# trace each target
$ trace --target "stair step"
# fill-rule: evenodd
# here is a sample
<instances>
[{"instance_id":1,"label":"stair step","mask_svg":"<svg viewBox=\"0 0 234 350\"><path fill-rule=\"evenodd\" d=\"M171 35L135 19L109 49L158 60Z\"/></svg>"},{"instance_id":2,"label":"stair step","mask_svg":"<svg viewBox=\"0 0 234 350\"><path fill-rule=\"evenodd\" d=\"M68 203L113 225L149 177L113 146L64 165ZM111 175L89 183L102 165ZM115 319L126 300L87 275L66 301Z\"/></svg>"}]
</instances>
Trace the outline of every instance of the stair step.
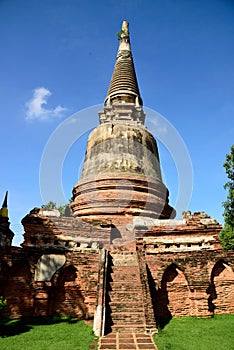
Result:
<instances>
[{"instance_id":1,"label":"stair step","mask_svg":"<svg viewBox=\"0 0 234 350\"><path fill-rule=\"evenodd\" d=\"M116 265L112 265L111 268L116 269L120 269L120 268L124 271L130 270L133 271L133 270L137 271L139 270L138 263L136 263L136 266L132 266L132 265L130 266L125 264L124 266Z\"/></svg>"},{"instance_id":2,"label":"stair step","mask_svg":"<svg viewBox=\"0 0 234 350\"><path fill-rule=\"evenodd\" d=\"M136 280L140 280L140 277L137 275L128 274L116 273L112 273L110 274L111 278L120 279Z\"/></svg>"},{"instance_id":3,"label":"stair step","mask_svg":"<svg viewBox=\"0 0 234 350\"><path fill-rule=\"evenodd\" d=\"M114 324L116 324L116 322L121 320L122 321L127 324L128 323L137 323L137 324L141 323L145 321L144 314L142 313L134 313L124 312L120 313L116 312L118 313L111 313L111 318Z\"/></svg>"},{"instance_id":4,"label":"stair step","mask_svg":"<svg viewBox=\"0 0 234 350\"><path fill-rule=\"evenodd\" d=\"M140 288L136 289L136 288L128 290L127 292L125 291L123 291L119 290L115 291L115 295L118 295L118 297L121 297L121 295L125 296L126 294L131 296L132 298L135 295L139 295L139 293L142 294L142 289L140 285ZM111 290L108 291L109 295L110 294L114 292Z\"/></svg>"},{"instance_id":5,"label":"stair step","mask_svg":"<svg viewBox=\"0 0 234 350\"><path fill-rule=\"evenodd\" d=\"M126 303L129 305L135 306L136 305L142 305L143 300L142 299L142 295L141 293L137 294L130 295L126 293L126 294L121 293L121 295L116 295L115 291L112 291L111 294L109 292L110 300L110 301L113 305L113 303L117 305L119 304ZM132 298L135 297L135 300Z\"/></svg>"},{"instance_id":6,"label":"stair step","mask_svg":"<svg viewBox=\"0 0 234 350\"><path fill-rule=\"evenodd\" d=\"M143 308L142 303L143 302L137 301L134 303L133 303L129 300L124 300L120 303L119 303L115 300L111 299L111 301L109 303L110 307L113 308L121 308L121 306L125 308L127 308L134 309L134 310L138 308L138 309L142 310Z\"/></svg>"},{"instance_id":7,"label":"stair step","mask_svg":"<svg viewBox=\"0 0 234 350\"><path fill-rule=\"evenodd\" d=\"M138 279L130 278L130 279L127 277L119 277L113 276L113 277L109 283L122 283L126 284L124 283L131 284L133 286L138 285L139 287L140 283L140 280Z\"/></svg>"},{"instance_id":8,"label":"stair step","mask_svg":"<svg viewBox=\"0 0 234 350\"><path fill-rule=\"evenodd\" d=\"M109 303L110 306L113 307L119 308L123 307L128 308L133 310L135 309L139 309L143 310L144 309L142 303L143 302L137 302L134 304L131 303L131 301L127 301L117 302L113 300L112 302L112 299Z\"/></svg>"},{"instance_id":9,"label":"stair step","mask_svg":"<svg viewBox=\"0 0 234 350\"><path fill-rule=\"evenodd\" d=\"M127 317L132 315L135 316L140 316L138 315L144 316L144 310L142 309L143 310L135 311L134 311L129 314L129 312L127 311L124 312L124 311L120 313L119 312L113 313L112 311L111 316L116 316L123 315L124 317L128 316Z\"/></svg>"},{"instance_id":10,"label":"stair step","mask_svg":"<svg viewBox=\"0 0 234 350\"><path fill-rule=\"evenodd\" d=\"M142 326L144 325L144 321L143 319L139 319L139 320L132 318L134 319L131 319L127 320L123 318L118 318L120 319L116 319L112 320L113 324L113 326L117 326L122 324L129 325L135 325Z\"/></svg>"},{"instance_id":11,"label":"stair step","mask_svg":"<svg viewBox=\"0 0 234 350\"><path fill-rule=\"evenodd\" d=\"M129 290L129 289L133 289L133 286L131 285L120 283L117 284L117 282L115 285L111 285L111 290L112 292L116 291L120 291L125 292ZM141 286L140 285L136 287L140 288L139 289L138 294L140 294L143 292L140 289Z\"/></svg>"},{"instance_id":12,"label":"stair step","mask_svg":"<svg viewBox=\"0 0 234 350\"><path fill-rule=\"evenodd\" d=\"M111 326L111 330L114 332L118 331L122 333L128 333L133 331L136 332L145 332L145 328L144 324L140 325L136 325L132 324L130 325L122 324L118 324L120 325L115 325Z\"/></svg>"},{"instance_id":13,"label":"stair step","mask_svg":"<svg viewBox=\"0 0 234 350\"><path fill-rule=\"evenodd\" d=\"M137 275L139 273L139 269L138 268L136 269L137 268L132 269L134 268L127 269L124 267L112 267L110 271L110 272L115 273L120 273L120 272L126 275L131 275L129 274Z\"/></svg>"},{"instance_id":14,"label":"stair step","mask_svg":"<svg viewBox=\"0 0 234 350\"><path fill-rule=\"evenodd\" d=\"M118 313L118 312L116 313L111 313L112 322L113 321L122 320L127 323L132 322L132 320L135 320L136 323L143 322L144 318L144 314L143 313L139 314L129 314L129 312L122 313ZM114 323L115 325L115 322Z\"/></svg>"},{"instance_id":15,"label":"stair step","mask_svg":"<svg viewBox=\"0 0 234 350\"><path fill-rule=\"evenodd\" d=\"M122 305L123 306L128 307L133 309L136 308L142 308L142 301L138 299L134 300L131 299L133 298L126 299L126 298L121 301L118 300L120 299L112 298L111 297L109 304L110 306L115 307L115 306L118 307Z\"/></svg>"},{"instance_id":16,"label":"stair step","mask_svg":"<svg viewBox=\"0 0 234 350\"><path fill-rule=\"evenodd\" d=\"M124 299L121 300L117 299L111 299L111 301L109 303L110 305L115 306L119 306L123 305L128 306L133 308L138 307L142 307L142 300L131 301L133 300L131 299L128 300Z\"/></svg>"},{"instance_id":17,"label":"stair step","mask_svg":"<svg viewBox=\"0 0 234 350\"><path fill-rule=\"evenodd\" d=\"M120 300L118 299L111 298L109 305L118 307L122 305L126 306L124 307L135 308L143 308L143 302L140 300L131 301L133 300L131 299L122 299L122 301L118 301Z\"/></svg>"},{"instance_id":18,"label":"stair step","mask_svg":"<svg viewBox=\"0 0 234 350\"><path fill-rule=\"evenodd\" d=\"M139 269L126 269L121 267L120 269L119 267L117 268L113 267L110 272L116 274L120 274L120 273L124 275L129 275L138 276L139 272Z\"/></svg>"},{"instance_id":19,"label":"stair step","mask_svg":"<svg viewBox=\"0 0 234 350\"><path fill-rule=\"evenodd\" d=\"M108 291L109 303L107 308L107 312L110 316L106 318L106 326L113 331L129 332L133 331L138 332L145 332L145 316L143 302L143 296L138 261L136 253L130 254L117 253L115 254L111 254L112 258L112 263L111 270L109 270L109 278L108 285L110 290Z\"/></svg>"},{"instance_id":20,"label":"stair step","mask_svg":"<svg viewBox=\"0 0 234 350\"><path fill-rule=\"evenodd\" d=\"M112 301L108 304L112 307L110 308L117 308L121 309L121 307L127 308L130 309L136 309L143 310L143 308L142 303L132 304L131 302L127 302L123 301L122 303L116 303L114 300L112 303Z\"/></svg>"},{"instance_id":21,"label":"stair step","mask_svg":"<svg viewBox=\"0 0 234 350\"><path fill-rule=\"evenodd\" d=\"M110 286L115 285L122 285L122 284L134 287L133 291L134 289L135 291L135 287L141 287L141 285L140 281L138 282L139 281L135 281L138 283L135 283L131 281L124 281L124 284L123 281L111 281L109 282Z\"/></svg>"},{"instance_id":22,"label":"stair step","mask_svg":"<svg viewBox=\"0 0 234 350\"><path fill-rule=\"evenodd\" d=\"M129 307L128 308L126 307L118 307L120 308L114 307L110 307L110 309L111 313L115 313L121 315L125 314L128 315L132 315L130 314L134 313L138 312L138 311L137 307L136 309L133 309ZM141 312L143 313L144 310L142 309L140 309L139 312Z\"/></svg>"},{"instance_id":23,"label":"stair step","mask_svg":"<svg viewBox=\"0 0 234 350\"><path fill-rule=\"evenodd\" d=\"M126 261L116 260L111 263L113 263L112 268L115 267L123 268L127 267L136 268L137 270L138 266L138 262L136 261Z\"/></svg>"},{"instance_id":24,"label":"stair step","mask_svg":"<svg viewBox=\"0 0 234 350\"><path fill-rule=\"evenodd\" d=\"M124 275L122 274L113 273L109 275L112 281L113 277L115 279L121 278L125 278L127 281L131 282L132 280L137 281L141 281L140 277L140 273L139 276Z\"/></svg>"},{"instance_id":25,"label":"stair step","mask_svg":"<svg viewBox=\"0 0 234 350\"><path fill-rule=\"evenodd\" d=\"M108 293L112 302L113 300L120 301L124 300L128 301L129 300L133 302L141 301L142 299L142 293L139 291L138 293L134 292L130 292L119 290L109 291L109 293Z\"/></svg>"}]
</instances>

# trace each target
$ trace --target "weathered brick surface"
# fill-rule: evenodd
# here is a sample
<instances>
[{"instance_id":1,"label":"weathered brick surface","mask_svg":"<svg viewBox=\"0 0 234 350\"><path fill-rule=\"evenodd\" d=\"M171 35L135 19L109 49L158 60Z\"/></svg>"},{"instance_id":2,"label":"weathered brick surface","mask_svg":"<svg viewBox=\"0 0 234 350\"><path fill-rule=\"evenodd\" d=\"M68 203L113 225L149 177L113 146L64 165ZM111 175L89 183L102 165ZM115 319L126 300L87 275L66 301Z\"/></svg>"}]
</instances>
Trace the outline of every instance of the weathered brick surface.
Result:
<instances>
[{"instance_id":1,"label":"weathered brick surface","mask_svg":"<svg viewBox=\"0 0 234 350\"><path fill-rule=\"evenodd\" d=\"M233 271L234 263L234 252L212 251L199 251L197 252L189 252L156 254L146 253L146 259L148 267L148 272L156 319L161 322L168 320L173 316L179 316L188 315L204 317L210 316L214 313L233 313L233 301L234 275Z\"/></svg>"},{"instance_id":2,"label":"weathered brick surface","mask_svg":"<svg viewBox=\"0 0 234 350\"><path fill-rule=\"evenodd\" d=\"M120 332L133 330L144 331L145 327L145 317L142 288L140 278L140 274L136 252L120 251L116 251L110 252L109 259L109 270L107 276L107 288L106 327L107 334L111 330L122 330Z\"/></svg>"},{"instance_id":3,"label":"weathered brick surface","mask_svg":"<svg viewBox=\"0 0 234 350\"><path fill-rule=\"evenodd\" d=\"M100 241L103 235L109 252L110 260L108 264L108 286L105 306L107 311L106 326L110 329L128 328L146 330L155 327L155 322L161 325L174 316L190 315L204 317L224 313L234 313L234 252L223 252L217 238L221 226L202 214L189 216L182 222L173 226L165 221L149 228L137 226L133 230L129 230L132 218L122 219L119 215L113 218L116 222L116 226L102 219L89 223L74 217L56 218L47 217L36 214L30 214L23 220L25 227L25 241L22 248L1 247L0 274L0 294L7 298L8 305L5 314L14 317L37 315L68 315L79 318L93 318L97 305L102 305L106 286L103 256L104 250L100 249ZM44 256L56 255L65 256L65 264L56 269L49 279L37 279L40 259ZM127 236L130 243L114 248L113 244L128 242ZM43 277L43 268L39 275Z\"/></svg>"},{"instance_id":4,"label":"weathered brick surface","mask_svg":"<svg viewBox=\"0 0 234 350\"><path fill-rule=\"evenodd\" d=\"M217 261L212 270L211 277L210 289L209 291L210 295L211 307L217 315L218 314L229 313L234 313L234 275L233 271L234 263L233 258L230 264L230 259L224 258Z\"/></svg>"},{"instance_id":5,"label":"weathered brick surface","mask_svg":"<svg viewBox=\"0 0 234 350\"><path fill-rule=\"evenodd\" d=\"M128 174L122 174L118 177L115 172L99 178L95 177L92 179L81 181L75 186L73 191L75 199L71 204L71 206L74 211L75 215L85 218L92 219L96 217L102 217L108 220L112 220L112 215L120 215L124 218L124 215L143 215L154 218L161 218L163 219L176 216L174 210L167 204L166 200L168 193L166 188L159 180L143 176Z\"/></svg>"},{"instance_id":6,"label":"weathered brick surface","mask_svg":"<svg viewBox=\"0 0 234 350\"><path fill-rule=\"evenodd\" d=\"M105 216L111 219L111 215L115 214L139 215L144 212L146 216L157 218L164 218L175 217L175 211L168 205L168 197L169 193L162 181L157 145L153 135L142 125L139 126L134 123L119 122L120 120L116 122L101 124L92 131L88 139L84 164L80 181L74 186L73 193L73 200L71 207L76 216L89 217L95 215ZM119 104L120 109L125 108L123 105ZM120 118L121 111L117 116Z\"/></svg>"},{"instance_id":7,"label":"weathered brick surface","mask_svg":"<svg viewBox=\"0 0 234 350\"><path fill-rule=\"evenodd\" d=\"M25 229L23 247L39 247L50 248L50 247L69 250L79 250L80 247L86 247L90 248L92 244L96 245L100 243L110 243L110 238L111 226L100 218L97 218L91 222L86 221L72 216L70 217L51 217L32 213L23 218L22 223Z\"/></svg>"},{"instance_id":8,"label":"weathered brick surface","mask_svg":"<svg viewBox=\"0 0 234 350\"><path fill-rule=\"evenodd\" d=\"M64 252L66 259L65 265L55 273L50 281L38 282L34 280L37 263L43 252L33 249L19 249L10 252L6 252L2 255L1 272L4 267L4 273L1 280L0 287L0 294L4 296L7 300L8 305L5 312L12 317L31 316L41 315L45 316L50 315L67 315L79 318L93 318L96 305L97 286L99 270L99 250L82 251L74 253Z\"/></svg>"},{"instance_id":9,"label":"weathered brick surface","mask_svg":"<svg viewBox=\"0 0 234 350\"><path fill-rule=\"evenodd\" d=\"M13 237L14 237L14 233L11 231L10 227L10 223L8 217L2 217L0 214L0 247L2 247L11 246Z\"/></svg>"},{"instance_id":10,"label":"weathered brick surface","mask_svg":"<svg viewBox=\"0 0 234 350\"><path fill-rule=\"evenodd\" d=\"M142 251L138 251L137 254L139 267L141 283L142 287L143 300L145 316L145 320L146 324L145 325L145 329L147 333L151 333L157 331L156 319L155 318L152 299L148 275L147 266L144 254L142 254Z\"/></svg>"}]
</instances>

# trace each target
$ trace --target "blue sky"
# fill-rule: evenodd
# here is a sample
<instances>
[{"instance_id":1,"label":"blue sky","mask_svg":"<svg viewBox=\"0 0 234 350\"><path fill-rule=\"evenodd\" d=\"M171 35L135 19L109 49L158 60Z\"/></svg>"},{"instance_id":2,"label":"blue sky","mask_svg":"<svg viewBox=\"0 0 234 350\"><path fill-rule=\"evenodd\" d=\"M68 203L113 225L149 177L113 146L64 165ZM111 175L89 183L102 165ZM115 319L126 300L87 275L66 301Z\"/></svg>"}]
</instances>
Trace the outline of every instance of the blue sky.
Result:
<instances>
[{"instance_id":1,"label":"blue sky","mask_svg":"<svg viewBox=\"0 0 234 350\"><path fill-rule=\"evenodd\" d=\"M0 130L1 166L0 199L4 197L5 191L9 190L9 212L12 228L16 234L14 244L22 242L22 228L20 224L21 219L34 207L42 204L39 181L40 164L44 148L55 129L73 114L91 106L102 104L105 98L113 68L118 44L116 33L120 30L122 20L127 19L130 24L131 43L138 80L144 105L158 112L171 123L180 135L187 147L193 167L193 193L189 207L191 211L205 211L222 223L222 202L227 197L223 188L226 178L222 164L234 141L234 64L234 2L230 0L194 1L181 0L151 1L71 1L0 0L0 40L1 44L0 65L0 78L1 123ZM78 179L80 163L83 159L85 136L70 149L64 163L62 179L66 199L70 199L72 187ZM166 183L170 191L171 204L174 204L178 183L175 167L171 158L164 145L159 143L161 162ZM80 130L85 130L81 120ZM94 116L94 121L98 122L98 117Z\"/></svg>"}]
</instances>

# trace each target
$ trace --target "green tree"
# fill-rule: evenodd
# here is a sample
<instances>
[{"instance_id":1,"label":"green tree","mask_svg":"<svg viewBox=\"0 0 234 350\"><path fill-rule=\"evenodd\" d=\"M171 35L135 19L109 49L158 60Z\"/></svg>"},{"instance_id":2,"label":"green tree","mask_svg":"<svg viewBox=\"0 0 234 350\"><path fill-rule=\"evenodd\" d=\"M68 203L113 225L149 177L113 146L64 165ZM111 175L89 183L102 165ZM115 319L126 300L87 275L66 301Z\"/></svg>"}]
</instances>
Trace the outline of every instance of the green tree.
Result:
<instances>
[{"instance_id":1,"label":"green tree","mask_svg":"<svg viewBox=\"0 0 234 350\"><path fill-rule=\"evenodd\" d=\"M57 206L55 202L51 201L49 201L49 202L43 205L42 204L42 208L50 210L52 209L56 209L59 210L61 216L64 216L65 214L65 210L67 205L63 205Z\"/></svg>"},{"instance_id":2,"label":"green tree","mask_svg":"<svg viewBox=\"0 0 234 350\"><path fill-rule=\"evenodd\" d=\"M55 202L51 201L50 201L47 203L42 205L42 208L50 210L48 209L57 209L56 204Z\"/></svg>"},{"instance_id":3,"label":"green tree","mask_svg":"<svg viewBox=\"0 0 234 350\"><path fill-rule=\"evenodd\" d=\"M0 322L2 319L2 314L4 310L7 305L6 299L5 301L1 295L0 297Z\"/></svg>"},{"instance_id":4,"label":"green tree","mask_svg":"<svg viewBox=\"0 0 234 350\"><path fill-rule=\"evenodd\" d=\"M224 218L224 227L220 234L221 245L222 244L225 250L226 249L233 249L234 251L234 145L232 145L231 148L230 153L226 155L226 160L224 164L223 165L225 169L228 180L224 185L224 189L227 190L227 197L226 201L223 202L224 212L223 214Z\"/></svg>"}]
</instances>

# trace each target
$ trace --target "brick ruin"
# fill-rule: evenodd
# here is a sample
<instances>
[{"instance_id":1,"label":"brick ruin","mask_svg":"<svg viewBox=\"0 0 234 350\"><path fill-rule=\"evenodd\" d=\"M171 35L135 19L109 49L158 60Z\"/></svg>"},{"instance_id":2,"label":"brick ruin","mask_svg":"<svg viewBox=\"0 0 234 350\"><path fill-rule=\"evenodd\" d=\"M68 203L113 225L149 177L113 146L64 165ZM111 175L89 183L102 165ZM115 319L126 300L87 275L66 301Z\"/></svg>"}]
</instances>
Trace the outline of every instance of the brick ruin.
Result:
<instances>
[{"instance_id":1,"label":"brick ruin","mask_svg":"<svg viewBox=\"0 0 234 350\"><path fill-rule=\"evenodd\" d=\"M124 20L120 38L120 43L115 66L103 111L99 112L100 124L90 135L87 145L85 161L81 178L73 188L73 200L65 216L61 216L56 212L35 208L23 218L24 240L21 247L12 246L13 233L10 229L6 197L0 212L0 293L7 301L6 316L16 318L34 316L66 315L78 319L94 319L94 332L99 336L115 330L129 330L149 332L157 332L157 327L165 325L172 317L187 316L210 317L215 314L234 313L234 252L222 250L218 237L222 225L203 212L195 213L185 212L180 220L175 219L175 211L169 204L169 193L162 181L157 144L154 138L144 125L145 117L131 53L128 25Z\"/></svg>"}]
</instances>

